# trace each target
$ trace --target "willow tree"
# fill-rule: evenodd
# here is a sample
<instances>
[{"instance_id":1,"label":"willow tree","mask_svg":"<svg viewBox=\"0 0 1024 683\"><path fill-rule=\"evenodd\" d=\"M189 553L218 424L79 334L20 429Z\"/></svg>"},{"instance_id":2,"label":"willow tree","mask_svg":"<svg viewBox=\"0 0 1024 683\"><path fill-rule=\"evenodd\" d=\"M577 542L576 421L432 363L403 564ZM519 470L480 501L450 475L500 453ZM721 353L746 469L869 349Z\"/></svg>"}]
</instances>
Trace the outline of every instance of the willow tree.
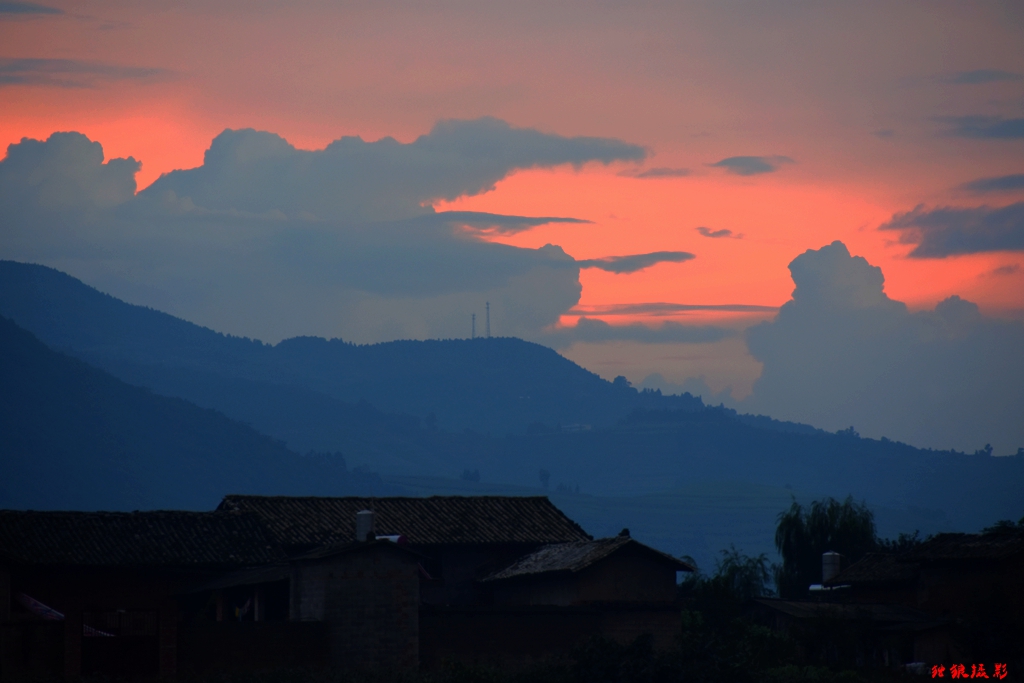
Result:
<instances>
[{"instance_id":1,"label":"willow tree","mask_svg":"<svg viewBox=\"0 0 1024 683\"><path fill-rule=\"evenodd\" d=\"M776 584L781 597L791 598L806 596L809 585L822 582L822 554L829 551L839 552L843 557L844 565L856 561L875 548L877 544L876 531L873 514L864 503L856 504L851 496L841 503L831 498L812 502L807 510L794 500L790 508L779 515L774 542L784 562L776 568Z\"/></svg>"}]
</instances>

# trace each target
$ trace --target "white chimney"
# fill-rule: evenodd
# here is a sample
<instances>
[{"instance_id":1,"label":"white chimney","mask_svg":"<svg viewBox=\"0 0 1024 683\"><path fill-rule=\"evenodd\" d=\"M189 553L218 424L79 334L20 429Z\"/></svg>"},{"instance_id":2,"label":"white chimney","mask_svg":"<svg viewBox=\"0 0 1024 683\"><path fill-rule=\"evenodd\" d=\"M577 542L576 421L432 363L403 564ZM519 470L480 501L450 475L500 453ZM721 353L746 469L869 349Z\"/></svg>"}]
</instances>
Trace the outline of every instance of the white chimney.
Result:
<instances>
[{"instance_id":1,"label":"white chimney","mask_svg":"<svg viewBox=\"0 0 1024 683\"><path fill-rule=\"evenodd\" d=\"M822 554L822 584L827 583L840 573L841 567L841 554L831 551Z\"/></svg>"},{"instance_id":2,"label":"white chimney","mask_svg":"<svg viewBox=\"0 0 1024 683\"><path fill-rule=\"evenodd\" d=\"M370 510L363 510L356 513L356 542L362 542L375 540L375 535L374 512Z\"/></svg>"}]
</instances>

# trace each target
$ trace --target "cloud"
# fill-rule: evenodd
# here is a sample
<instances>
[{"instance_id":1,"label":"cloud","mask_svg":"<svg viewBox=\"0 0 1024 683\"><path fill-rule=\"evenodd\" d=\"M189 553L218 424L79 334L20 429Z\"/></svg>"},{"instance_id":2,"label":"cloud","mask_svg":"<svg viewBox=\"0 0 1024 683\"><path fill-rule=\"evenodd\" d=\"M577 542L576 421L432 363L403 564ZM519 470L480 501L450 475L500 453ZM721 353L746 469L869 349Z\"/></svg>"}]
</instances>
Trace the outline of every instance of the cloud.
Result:
<instances>
[{"instance_id":1,"label":"cloud","mask_svg":"<svg viewBox=\"0 0 1024 683\"><path fill-rule=\"evenodd\" d=\"M964 208L956 207L942 207L929 210L920 205L911 211L894 215L891 221L880 226L881 230L901 230L900 243L917 244L908 256L915 258L942 258L951 255L1024 250L1024 202L1018 202L998 209L986 206Z\"/></svg>"},{"instance_id":2,"label":"cloud","mask_svg":"<svg viewBox=\"0 0 1024 683\"><path fill-rule=\"evenodd\" d=\"M199 207L260 213L277 210L290 217L306 214L323 219L368 221L405 219L431 213L430 203L485 193L514 171L525 169L641 160L647 155L642 147L609 138L567 137L514 127L493 117L467 121L448 120L437 123L430 132L406 144L389 137L370 143L358 137L344 137L317 151L298 150L281 137L271 133L252 130L226 130L214 139L200 167L165 174L145 191L153 195L172 191L177 197L188 197Z\"/></svg>"},{"instance_id":3,"label":"cloud","mask_svg":"<svg viewBox=\"0 0 1024 683\"><path fill-rule=\"evenodd\" d=\"M0 2L0 18L4 15L19 15L23 16L44 15L61 15L65 12L58 8L48 6L35 3L25 2Z\"/></svg>"},{"instance_id":4,"label":"cloud","mask_svg":"<svg viewBox=\"0 0 1024 683\"><path fill-rule=\"evenodd\" d=\"M623 315L629 316L640 315L673 315L681 313L696 311L716 311L723 312L756 313L776 312L778 307L758 305L738 304L703 305L693 304L683 304L659 302L646 302L642 303L589 306L577 306L570 310L570 314L610 316Z\"/></svg>"},{"instance_id":5,"label":"cloud","mask_svg":"<svg viewBox=\"0 0 1024 683\"><path fill-rule=\"evenodd\" d=\"M958 72L943 79L945 83L956 84L966 84L971 85L992 83L995 82L1012 82L1024 80L1024 75L999 69L979 69L977 70Z\"/></svg>"},{"instance_id":6,"label":"cloud","mask_svg":"<svg viewBox=\"0 0 1024 683\"><path fill-rule=\"evenodd\" d=\"M687 168L656 167L643 170L635 169L627 169L618 173L619 176L643 179L651 179L674 178L685 177L691 175L691 170Z\"/></svg>"},{"instance_id":7,"label":"cloud","mask_svg":"<svg viewBox=\"0 0 1024 683\"><path fill-rule=\"evenodd\" d=\"M711 230L710 228L704 227L698 227L694 229L705 237L712 238L724 238L741 239L745 236L740 233L734 233L728 229Z\"/></svg>"},{"instance_id":8,"label":"cloud","mask_svg":"<svg viewBox=\"0 0 1024 683\"><path fill-rule=\"evenodd\" d=\"M964 184L959 187L962 189L974 193L979 194L1019 190L1024 189L1024 174L1013 174L1009 175L978 179Z\"/></svg>"},{"instance_id":9,"label":"cloud","mask_svg":"<svg viewBox=\"0 0 1024 683\"><path fill-rule=\"evenodd\" d=\"M948 136L979 139L1019 139L1024 138L1024 118L1009 119L993 116L961 116L959 117L937 117L936 121L944 124L948 127L943 133Z\"/></svg>"},{"instance_id":10,"label":"cloud","mask_svg":"<svg viewBox=\"0 0 1024 683\"><path fill-rule=\"evenodd\" d=\"M688 252L674 251L660 251L642 254L619 256L611 256L597 259L577 260L576 265L580 268L594 268L618 274L626 274L639 271L660 263L669 262L675 263L682 262L695 258L694 254Z\"/></svg>"},{"instance_id":11,"label":"cloud","mask_svg":"<svg viewBox=\"0 0 1024 683\"><path fill-rule=\"evenodd\" d=\"M134 176L141 166L134 158L105 160L102 146L79 133L53 133L45 142L26 138L16 144L9 144L6 157L0 164L0 206L8 210L29 207L47 212L67 210L87 210L118 205L132 198L137 190Z\"/></svg>"},{"instance_id":12,"label":"cloud","mask_svg":"<svg viewBox=\"0 0 1024 683\"><path fill-rule=\"evenodd\" d=\"M1013 452L1024 443L1024 363L1024 325L985 317L974 304L954 295L937 304L933 310L914 312L885 294L883 272L862 258L853 256L840 241L819 249L805 252L792 261L789 268L797 288L773 321L750 327L746 333L747 348L764 367L751 396L738 406L744 411L765 413L781 419L805 422L831 431L853 425L863 434L877 438L883 436L925 447L956 448L970 452L991 442L999 453Z\"/></svg>"},{"instance_id":13,"label":"cloud","mask_svg":"<svg viewBox=\"0 0 1024 683\"><path fill-rule=\"evenodd\" d=\"M895 130L891 129L880 129L878 130L874 130L872 134L880 138L885 139L892 138L895 134Z\"/></svg>"},{"instance_id":14,"label":"cloud","mask_svg":"<svg viewBox=\"0 0 1024 683\"><path fill-rule=\"evenodd\" d=\"M493 333L534 339L580 301L579 264L556 244L532 250L488 241L482 236L513 233L547 223L586 223L580 218L512 216L472 212L433 212L430 202L480 192L514 170L542 165L601 163L643 154L642 148L613 140L562 137L514 128L492 119L468 122L444 122L414 142L343 140L315 153L297 150L278 136L252 131L227 132L214 140L201 168L169 174L136 196L134 176L140 164L132 158L104 160L102 147L79 133L58 133L43 141L25 139L11 146L0 164L0 258L41 263L58 268L131 303L151 306L221 331L271 342L303 333L363 343L394 339L468 336L470 315L490 301ZM601 261L601 265L625 271L680 257L675 252Z\"/></svg>"},{"instance_id":15,"label":"cloud","mask_svg":"<svg viewBox=\"0 0 1024 683\"><path fill-rule=\"evenodd\" d=\"M729 173L746 176L775 172L781 164L790 163L795 163L793 159L785 156L736 156L723 159L707 166L723 168Z\"/></svg>"},{"instance_id":16,"label":"cloud","mask_svg":"<svg viewBox=\"0 0 1024 683\"><path fill-rule=\"evenodd\" d=\"M27 85L66 88L96 88L108 82L129 80L146 81L168 76L170 72L163 69L123 66L77 60L21 58L19 59L0 59L0 87L20 85Z\"/></svg>"},{"instance_id":17,"label":"cloud","mask_svg":"<svg viewBox=\"0 0 1024 683\"><path fill-rule=\"evenodd\" d=\"M665 322L658 326L650 326L638 323L623 325L612 325L602 320L584 317L580 317L575 326L559 327L539 335L538 340L557 349L566 348L577 342L598 343L621 341L631 341L645 343L710 343L738 335L735 330L714 326L686 325L671 321Z\"/></svg>"},{"instance_id":18,"label":"cloud","mask_svg":"<svg viewBox=\"0 0 1024 683\"><path fill-rule=\"evenodd\" d=\"M475 235L484 236L509 235L525 231L540 226L554 223L567 224L591 224L592 221L568 217L530 217L466 211L448 211L425 215L414 220L423 223L434 223L455 226Z\"/></svg>"},{"instance_id":19,"label":"cloud","mask_svg":"<svg viewBox=\"0 0 1024 683\"><path fill-rule=\"evenodd\" d=\"M998 267L990 271L989 275L994 276L1008 276L1013 275L1021 271L1021 268L1020 264L1010 264Z\"/></svg>"}]
</instances>

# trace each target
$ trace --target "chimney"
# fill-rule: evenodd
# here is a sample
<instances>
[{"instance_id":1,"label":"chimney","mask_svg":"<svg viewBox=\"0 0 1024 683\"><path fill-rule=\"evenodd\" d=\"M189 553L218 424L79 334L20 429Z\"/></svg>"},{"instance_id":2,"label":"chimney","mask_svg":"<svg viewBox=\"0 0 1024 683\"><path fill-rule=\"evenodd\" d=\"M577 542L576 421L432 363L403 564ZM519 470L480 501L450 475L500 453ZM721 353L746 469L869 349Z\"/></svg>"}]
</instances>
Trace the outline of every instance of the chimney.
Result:
<instances>
[{"instance_id":1,"label":"chimney","mask_svg":"<svg viewBox=\"0 0 1024 683\"><path fill-rule=\"evenodd\" d=\"M841 565L841 554L831 551L822 554L822 584L827 583L840 573Z\"/></svg>"},{"instance_id":2,"label":"chimney","mask_svg":"<svg viewBox=\"0 0 1024 683\"><path fill-rule=\"evenodd\" d=\"M370 510L357 511L355 524L356 528L356 542L362 542L375 540L375 535L374 512Z\"/></svg>"}]
</instances>

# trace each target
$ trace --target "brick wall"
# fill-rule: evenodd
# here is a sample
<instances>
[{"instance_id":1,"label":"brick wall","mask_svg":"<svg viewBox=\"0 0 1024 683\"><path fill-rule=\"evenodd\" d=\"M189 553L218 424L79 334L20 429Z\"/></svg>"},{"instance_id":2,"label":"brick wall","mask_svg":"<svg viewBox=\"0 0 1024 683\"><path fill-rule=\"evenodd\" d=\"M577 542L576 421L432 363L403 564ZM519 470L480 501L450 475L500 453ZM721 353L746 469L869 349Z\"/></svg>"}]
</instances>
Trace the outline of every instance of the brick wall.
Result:
<instances>
[{"instance_id":1,"label":"brick wall","mask_svg":"<svg viewBox=\"0 0 1024 683\"><path fill-rule=\"evenodd\" d=\"M295 567L292 574L292 619L322 621L327 623L331 666L340 669L407 669L417 667L419 659L419 626L418 611L420 602L418 557L390 543L378 543L322 559L305 562Z\"/></svg>"}]
</instances>

